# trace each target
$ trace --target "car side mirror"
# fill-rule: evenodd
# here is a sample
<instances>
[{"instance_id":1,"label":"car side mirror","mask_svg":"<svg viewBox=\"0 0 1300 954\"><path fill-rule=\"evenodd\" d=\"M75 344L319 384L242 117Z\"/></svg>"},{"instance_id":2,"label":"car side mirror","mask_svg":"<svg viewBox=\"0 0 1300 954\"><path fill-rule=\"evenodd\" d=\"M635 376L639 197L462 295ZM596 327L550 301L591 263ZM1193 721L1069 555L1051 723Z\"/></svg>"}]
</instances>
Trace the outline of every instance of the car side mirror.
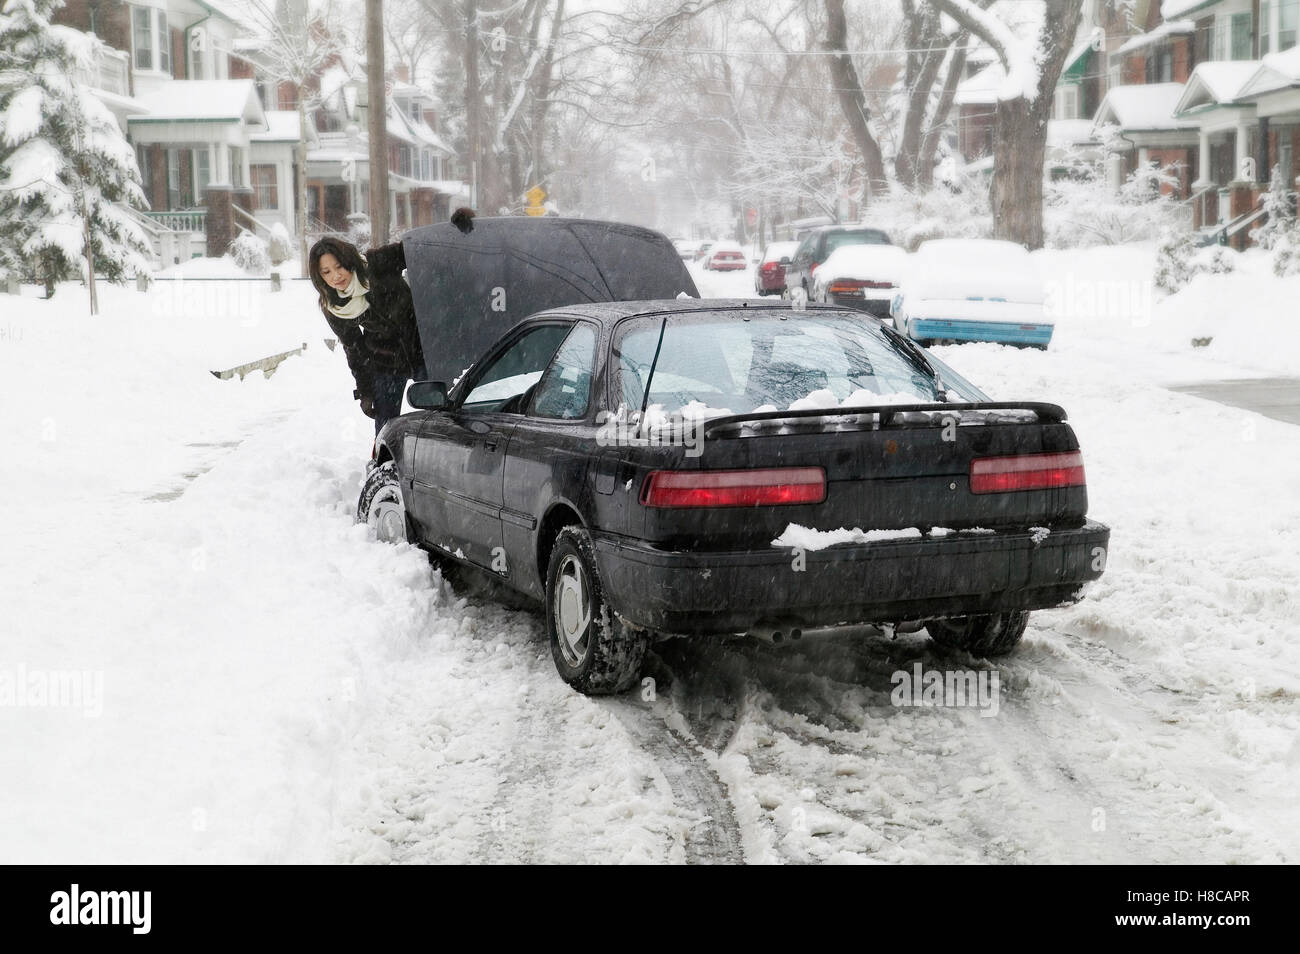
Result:
<instances>
[{"instance_id":1,"label":"car side mirror","mask_svg":"<svg viewBox=\"0 0 1300 954\"><path fill-rule=\"evenodd\" d=\"M412 407L423 410L433 410L446 407L449 403L445 382L418 381L411 384L407 391L406 400Z\"/></svg>"}]
</instances>

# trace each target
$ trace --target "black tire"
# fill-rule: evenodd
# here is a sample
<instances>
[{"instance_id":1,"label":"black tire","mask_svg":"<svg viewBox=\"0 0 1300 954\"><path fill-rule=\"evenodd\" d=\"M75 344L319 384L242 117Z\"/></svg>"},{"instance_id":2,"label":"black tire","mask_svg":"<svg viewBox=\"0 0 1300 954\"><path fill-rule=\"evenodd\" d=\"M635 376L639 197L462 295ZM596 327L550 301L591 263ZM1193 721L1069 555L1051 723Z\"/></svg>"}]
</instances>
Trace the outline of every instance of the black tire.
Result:
<instances>
[{"instance_id":1,"label":"black tire","mask_svg":"<svg viewBox=\"0 0 1300 954\"><path fill-rule=\"evenodd\" d=\"M639 675L650 640L649 632L632 629L616 615L605 601L602 583L597 572L594 548L588 533L579 526L567 526L557 535L550 557L546 579L546 608L547 626L554 662L561 677L571 686L584 694L597 695L619 693L630 687Z\"/></svg>"},{"instance_id":2,"label":"black tire","mask_svg":"<svg viewBox=\"0 0 1300 954\"><path fill-rule=\"evenodd\" d=\"M978 615L932 620L926 623L927 631L936 644L949 649L961 649L976 656L991 657L1006 655L1015 649L1023 637L1030 614L1026 610L1004 614Z\"/></svg>"},{"instance_id":3,"label":"black tire","mask_svg":"<svg viewBox=\"0 0 1300 954\"><path fill-rule=\"evenodd\" d=\"M358 501L356 518L359 523L365 523L375 528L377 538L386 542L415 542L404 504L394 462L388 461L373 468L365 479Z\"/></svg>"}]
</instances>

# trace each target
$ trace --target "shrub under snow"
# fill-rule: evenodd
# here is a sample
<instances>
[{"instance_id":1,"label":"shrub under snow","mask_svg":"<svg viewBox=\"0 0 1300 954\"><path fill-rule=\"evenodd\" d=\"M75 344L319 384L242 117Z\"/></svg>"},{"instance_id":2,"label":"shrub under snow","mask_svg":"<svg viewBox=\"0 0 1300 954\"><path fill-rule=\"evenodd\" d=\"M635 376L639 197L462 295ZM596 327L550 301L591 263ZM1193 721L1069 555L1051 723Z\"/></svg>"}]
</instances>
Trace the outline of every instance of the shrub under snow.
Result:
<instances>
[{"instance_id":1,"label":"shrub under snow","mask_svg":"<svg viewBox=\"0 0 1300 954\"><path fill-rule=\"evenodd\" d=\"M230 254L239 268L248 273L260 275L268 274L272 264L268 243L250 232L244 229L230 245Z\"/></svg>"}]
</instances>

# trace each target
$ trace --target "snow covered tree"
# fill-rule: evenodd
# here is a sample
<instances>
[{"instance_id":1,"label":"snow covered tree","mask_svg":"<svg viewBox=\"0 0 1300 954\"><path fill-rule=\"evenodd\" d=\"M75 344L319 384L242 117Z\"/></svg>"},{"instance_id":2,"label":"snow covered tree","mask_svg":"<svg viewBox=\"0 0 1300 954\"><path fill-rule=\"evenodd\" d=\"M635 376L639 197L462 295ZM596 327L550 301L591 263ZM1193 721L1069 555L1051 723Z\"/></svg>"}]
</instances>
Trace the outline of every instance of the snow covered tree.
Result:
<instances>
[{"instance_id":1,"label":"snow covered tree","mask_svg":"<svg viewBox=\"0 0 1300 954\"><path fill-rule=\"evenodd\" d=\"M1262 197L1262 202L1266 215L1265 223L1251 232L1251 237L1258 246L1267 250L1272 250L1290 233L1294 231L1296 224L1295 194L1291 189L1282 171L1280 164L1276 164L1272 167L1269 190Z\"/></svg>"},{"instance_id":2,"label":"snow covered tree","mask_svg":"<svg viewBox=\"0 0 1300 954\"><path fill-rule=\"evenodd\" d=\"M41 277L50 298L57 283L83 273L89 284L92 314L97 313L96 275L118 283L147 268L148 242L125 206L145 206L135 154L110 111L75 78L79 70L89 70L101 41L93 36L50 22L63 0L3 0L0 9L0 270Z\"/></svg>"},{"instance_id":3,"label":"snow covered tree","mask_svg":"<svg viewBox=\"0 0 1300 954\"><path fill-rule=\"evenodd\" d=\"M991 194L995 238L1008 239L1036 249L1044 245L1043 212L1044 176L1048 120L1052 110L1055 88L1080 24L1083 0L1042 0L1036 29L1018 31L993 10L985 11L975 0L927 0L995 52L1007 76L999 92L994 121L994 165ZM1020 12L1030 5L1012 4Z\"/></svg>"},{"instance_id":4,"label":"snow covered tree","mask_svg":"<svg viewBox=\"0 0 1300 954\"><path fill-rule=\"evenodd\" d=\"M294 149L293 176L297 186L295 223L302 273L307 274L307 184L306 163L308 128L321 104L320 76L325 69L342 61L347 51L340 35L332 29L338 16L333 0L313 3L308 0L247 0L244 11L257 36L257 46L248 56L249 61L277 92L282 84L291 87L299 122L299 137ZM267 108L274 108L279 103L268 103Z\"/></svg>"}]
</instances>

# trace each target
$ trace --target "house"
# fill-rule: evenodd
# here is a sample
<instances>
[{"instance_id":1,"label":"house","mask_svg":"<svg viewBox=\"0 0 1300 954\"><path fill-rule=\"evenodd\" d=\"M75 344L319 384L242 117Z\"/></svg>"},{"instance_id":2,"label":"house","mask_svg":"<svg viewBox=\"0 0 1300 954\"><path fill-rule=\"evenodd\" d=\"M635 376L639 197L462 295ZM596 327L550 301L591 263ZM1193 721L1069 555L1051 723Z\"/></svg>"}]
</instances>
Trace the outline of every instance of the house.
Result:
<instances>
[{"instance_id":1,"label":"house","mask_svg":"<svg viewBox=\"0 0 1300 954\"><path fill-rule=\"evenodd\" d=\"M242 228L268 235L280 227L292 236L296 223L295 153L305 134L307 157L308 232L348 230L350 216L368 210L368 141L365 134L365 83L341 61L311 80L312 94L323 93L323 106L304 131L298 112L298 89L269 79L252 29L223 0L70 0L54 14L55 22L98 35L106 47L80 78L113 112L136 152L149 209L137 217L151 237L161 265L198 255L221 256ZM390 219L398 230L446 218L452 203L468 203L467 189L451 175L452 152L437 132L434 99L401 77L386 104L390 142Z\"/></svg>"},{"instance_id":2,"label":"house","mask_svg":"<svg viewBox=\"0 0 1300 954\"><path fill-rule=\"evenodd\" d=\"M1296 53L1300 0L1165 0L1156 13L1154 2L1145 7L1144 30L1114 51L1108 70L1121 80L1109 88L1096 117L1097 132L1108 140L1116 185L1141 164L1152 163L1173 167L1179 174L1178 194L1192 205L1194 226L1240 248L1249 243L1249 232L1262 216L1259 195L1268 188L1272 167L1280 167L1286 181L1295 183L1294 154L1300 146L1300 53Z\"/></svg>"}]
</instances>

